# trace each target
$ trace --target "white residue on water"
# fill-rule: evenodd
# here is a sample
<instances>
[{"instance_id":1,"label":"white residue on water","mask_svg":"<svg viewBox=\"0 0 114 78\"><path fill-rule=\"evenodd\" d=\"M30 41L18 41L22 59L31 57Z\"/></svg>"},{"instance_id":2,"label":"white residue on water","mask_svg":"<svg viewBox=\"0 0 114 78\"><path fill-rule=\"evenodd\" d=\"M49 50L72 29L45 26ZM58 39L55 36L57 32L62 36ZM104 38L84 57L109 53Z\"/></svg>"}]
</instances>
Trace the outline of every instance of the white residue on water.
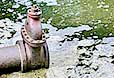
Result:
<instances>
[{"instance_id":1,"label":"white residue on water","mask_svg":"<svg viewBox=\"0 0 114 78\"><path fill-rule=\"evenodd\" d=\"M15 42L16 40L17 39L21 40L19 39L21 38L14 38L16 39L12 40L11 36L12 38L12 33L15 31L19 33L21 31L19 31L23 25L23 23L17 22L16 23L7 18L0 20L0 25L1 23L0 27L1 27L0 31L0 35L1 39L0 38L0 43L7 44L11 44L11 45L16 43L12 43ZM11 39L9 39L10 37ZM8 39L8 37L9 37L9 38ZM15 40L15 41L14 41L14 40Z\"/></svg>"},{"instance_id":2,"label":"white residue on water","mask_svg":"<svg viewBox=\"0 0 114 78\"><path fill-rule=\"evenodd\" d=\"M97 8L103 8L107 10L105 11L107 11L109 7L110 6L105 3L106 2L101 1L100 3L99 1Z\"/></svg>"},{"instance_id":3,"label":"white residue on water","mask_svg":"<svg viewBox=\"0 0 114 78\"><path fill-rule=\"evenodd\" d=\"M94 44L95 42L93 39L89 40L88 39L84 39L84 40L79 41L77 46L90 46Z\"/></svg>"},{"instance_id":4,"label":"white residue on water","mask_svg":"<svg viewBox=\"0 0 114 78\"><path fill-rule=\"evenodd\" d=\"M62 37L65 37L65 35L71 35L75 33L76 32L88 31L92 29L89 25L84 25L77 27L70 27L63 29L61 29L57 31L57 28L50 26L52 25L47 24L43 24L43 28L45 28L49 29L49 34L47 35L51 36L58 35Z\"/></svg>"},{"instance_id":5,"label":"white residue on water","mask_svg":"<svg viewBox=\"0 0 114 78\"><path fill-rule=\"evenodd\" d=\"M40 2L45 2L48 3L46 4L50 6L53 5L57 5L57 4L56 0L35 0L33 1Z\"/></svg>"},{"instance_id":6,"label":"white residue on water","mask_svg":"<svg viewBox=\"0 0 114 78\"><path fill-rule=\"evenodd\" d=\"M114 37L109 37L107 38L103 38L103 39L102 43L107 44L114 45Z\"/></svg>"},{"instance_id":7,"label":"white residue on water","mask_svg":"<svg viewBox=\"0 0 114 78\"><path fill-rule=\"evenodd\" d=\"M30 7L32 4L30 0L15 0L16 4L17 3L14 7L18 7L16 5L20 4L27 5L25 6ZM41 2L46 2L48 6L57 5L57 4L56 0L32 0L35 1L38 3Z\"/></svg>"}]
</instances>

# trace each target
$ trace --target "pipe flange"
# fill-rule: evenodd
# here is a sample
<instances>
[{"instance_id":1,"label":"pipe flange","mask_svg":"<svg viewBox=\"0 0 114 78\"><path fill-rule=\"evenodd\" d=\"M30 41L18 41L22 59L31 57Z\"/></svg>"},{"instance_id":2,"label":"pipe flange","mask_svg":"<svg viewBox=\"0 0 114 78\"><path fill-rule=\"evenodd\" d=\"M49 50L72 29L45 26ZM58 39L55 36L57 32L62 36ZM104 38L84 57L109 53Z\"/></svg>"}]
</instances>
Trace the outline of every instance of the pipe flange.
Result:
<instances>
[{"instance_id":1,"label":"pipe flange","mask_svg":"<svg viewBox=\"0 0 114 78\"><path fill-rule=\"evenodd\" d=\"M27 67L27 64L26 53L24 44L22 40L20 40L16 42L19 52L20 59L21 63L21 70L22 72L26 71Z\"/></svg>"},{"instance_id":2,"label":"pipe flange","mask_svg":"<svg viewBox=\"0 0 114 78\"><path fill-rule=\"evenodd\" d=\"M36 5L33 5L28 11L28 16L33 17L31 18L39 19L42 13L41 9Z\"/></svg>"},{"instance_id":3,"label":"pipe flange","mask_svg":"<svg viewBox=\"0 0 114 78\"><path fill-rule=\"evenodd\" d=\"M38 47L42 45L46 42L46 40L43 36L42 39L43 40L35 40L30 37L27 32L24 26L23 28L22 26L21 31L21 32L23 39L29 46L34 47Z\"/></svg>"}]
</instances>

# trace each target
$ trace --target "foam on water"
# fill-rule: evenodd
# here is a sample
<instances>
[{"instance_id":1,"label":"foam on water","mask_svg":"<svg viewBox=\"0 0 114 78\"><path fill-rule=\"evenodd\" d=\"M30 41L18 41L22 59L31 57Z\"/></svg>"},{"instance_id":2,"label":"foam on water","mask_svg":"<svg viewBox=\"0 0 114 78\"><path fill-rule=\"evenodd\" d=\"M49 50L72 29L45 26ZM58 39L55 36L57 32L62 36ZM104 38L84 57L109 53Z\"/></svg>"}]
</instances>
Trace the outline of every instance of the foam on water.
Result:
<instances>
[{"instance_id":1,"label":"foam on water","mask_svg":"<svg viewBox=\"0 0 114 78\"><path fill-rule=\"evenodd\" d=\"M32 0L38 2L38 3L41 2L46 2L48 4L46 5L52 6L53 5L57 5L57 4L56 0ZM29 6L33 3L30 3L30 0L15 0L16 3L23 4L27 6Z\"/></svg>"}]
</instances>

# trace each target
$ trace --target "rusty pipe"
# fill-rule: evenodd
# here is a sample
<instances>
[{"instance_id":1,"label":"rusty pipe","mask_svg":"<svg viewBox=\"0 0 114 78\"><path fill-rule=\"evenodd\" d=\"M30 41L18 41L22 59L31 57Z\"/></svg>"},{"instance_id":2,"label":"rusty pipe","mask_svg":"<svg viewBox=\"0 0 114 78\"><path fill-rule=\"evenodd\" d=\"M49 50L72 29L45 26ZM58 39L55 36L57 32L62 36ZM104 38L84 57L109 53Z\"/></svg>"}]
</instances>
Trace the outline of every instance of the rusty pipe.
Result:
<instances>
[{"instance_id":1,"label":"rusty pipe","mask_svg":"<svg viewBox=\"0 0 114 78\"><path fill-rule=\"evenodd\" d=\"M42 32L42 27L40 19L41 17L42 12L40 8L35 5L34 4L31 8L31 9L28 10L27 20L25 24L25 25L24 29L23 27L21 31L23 39L24 39L26 52L30 52L26 54L32 54L31 56L35 58L33 60L32 58L28 56L28 58L31 58L28 64L26 65L31 65L27 67L33 68L32 69L37 67L39 65L37 65L39 62L40 66L43 66L47 68L49 67L49 58L48 47L44 37L45 37L43 33Z\"/></svg>"},{"instance_id":2,"label":"rusty pipe","mask_svg":"<svg viewBox=\"0 0 114 78\"><path fill-rule=\"evenodd\" d=\"M42 27L40 19L41 17L42 12L40 8L35 5L34 4L31 8L31 9L28 10L27 20L25 26L25 31L23 28L21 32L23 32L22 35L25 42L25 46L28 53L29 52L28 50L30 50L31 53L32 51L32 54L37 55L32 57L36 58L36 59L31 59L31 64L29 65L32 65L32 62L36 62L36 60L37 59L40 58L37 63L39 63L42 65L40 66L45 66L47 69L49 66L49 58L48 47L46 42L44 38L45 37L43 33L42 32ZM45 52L46 50L46 53L41 53L44 52ZM34 66L29 66L32 67L34 68ZM26 34L25 32L26 30ZM38 40L39 42L37 42ZM33 41L33 45L32 43ZM38 45L36 44L38 43Z\"/></svg>"},{"instance_id":3,"label":"rusty pipe","mask_svg":"<svg viewBox=\"0 0 114 78\"><path fill-rule=\"evenodd\" d=\"M34 39L36 40L39 39L41 40L42 38L42 28L40 19L41 17L42 12L39 7L38 7L35 5L34 5L31 7L32 8L28 10L27 20L25 25L25 29L26 29L28 34Z\"/></svg>"},{"instance_id":4,"label":"rusty pipe","mask_svg":"<svg viewBox=\"0 0 114 78\"><path fill-rule=\"evenodd\" d=\"M35 69L42 67L47 68L49 67L49 53L47 52L48 50L47 44L45 43L44 42L41 46L37 47L31 48L30 47L28 44L24 44L23 41L18 41L16 45L12 46L11 46L0 48L0 74L10 72L16 71L20 71L20 69L23 73L24 72L28 70Z\"/></svg>"},{"instance_id":5,"label":"rusty pipe","mask_svg":"<svg viewBox=\"0 0 114 78\"><path fill-rule=\"evenodd\" d=\"M0 48L0 73L8 72L13 71L20 71L18 70L24 71L26 68L26 55L23 43L22 41L18 41L18 43L16 45L5 47Z\"/></svg>"},{"instance_id":6,"label":"rusty pipe","mask_svg":"<svg viewBox=\"0 0 114 78\"><path fill-rule=\"evenodd\" d=\"M0 48L0 72L4 70L11 71L11 70L13 71L17 70L16 71L22 70L20 71L25 71L31 69L35 69L41 67L43 67L48 68L49 66L49 55L48 46L46 42L44 34L42 32L42 28L40 20L42 12L41 11L35 4L32 8L28 10L28 13L26 22L24 27L22 27L21 32L21 33L23 40L21 41L17 41L17 44L13 46L8 47Z\"/></svg>"}]
</instances>

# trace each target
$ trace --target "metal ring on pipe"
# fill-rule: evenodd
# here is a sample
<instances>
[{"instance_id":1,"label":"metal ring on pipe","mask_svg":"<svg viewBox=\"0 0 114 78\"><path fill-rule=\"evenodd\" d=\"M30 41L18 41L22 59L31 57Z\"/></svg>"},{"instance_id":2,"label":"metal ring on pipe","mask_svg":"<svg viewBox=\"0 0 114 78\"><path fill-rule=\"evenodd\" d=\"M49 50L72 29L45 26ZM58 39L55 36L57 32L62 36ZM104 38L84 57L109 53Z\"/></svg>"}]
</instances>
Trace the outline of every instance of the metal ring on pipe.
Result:
<instances>
[{"instance_id":1,"label":"metal ring on pipe","mask_svg":"<svg viewBox=\"0 0 114 78\"><path fill-rule=\"evenodd\" d=\"M21 62L21 71L25 70L24 69L24 64L23 66L24 62L23 64L23 59L20 46L19 45L18 43L17 45L19 52L19 54Z\"/></svg>"},{"instance_id":2,"label":"metal ring on pipe","mask_svg":"<svg viewBox=\"0 0 114 78\"><path fill-rule=\"evenodd\" d=\"M24 41L32 47L38 47L42 45L46 42L45 38L44 38L41 40L35 40L30 37L27 32L25 28L26 27L22 27L21 29L21 33Z\"/></svg>"}]
</instances>

